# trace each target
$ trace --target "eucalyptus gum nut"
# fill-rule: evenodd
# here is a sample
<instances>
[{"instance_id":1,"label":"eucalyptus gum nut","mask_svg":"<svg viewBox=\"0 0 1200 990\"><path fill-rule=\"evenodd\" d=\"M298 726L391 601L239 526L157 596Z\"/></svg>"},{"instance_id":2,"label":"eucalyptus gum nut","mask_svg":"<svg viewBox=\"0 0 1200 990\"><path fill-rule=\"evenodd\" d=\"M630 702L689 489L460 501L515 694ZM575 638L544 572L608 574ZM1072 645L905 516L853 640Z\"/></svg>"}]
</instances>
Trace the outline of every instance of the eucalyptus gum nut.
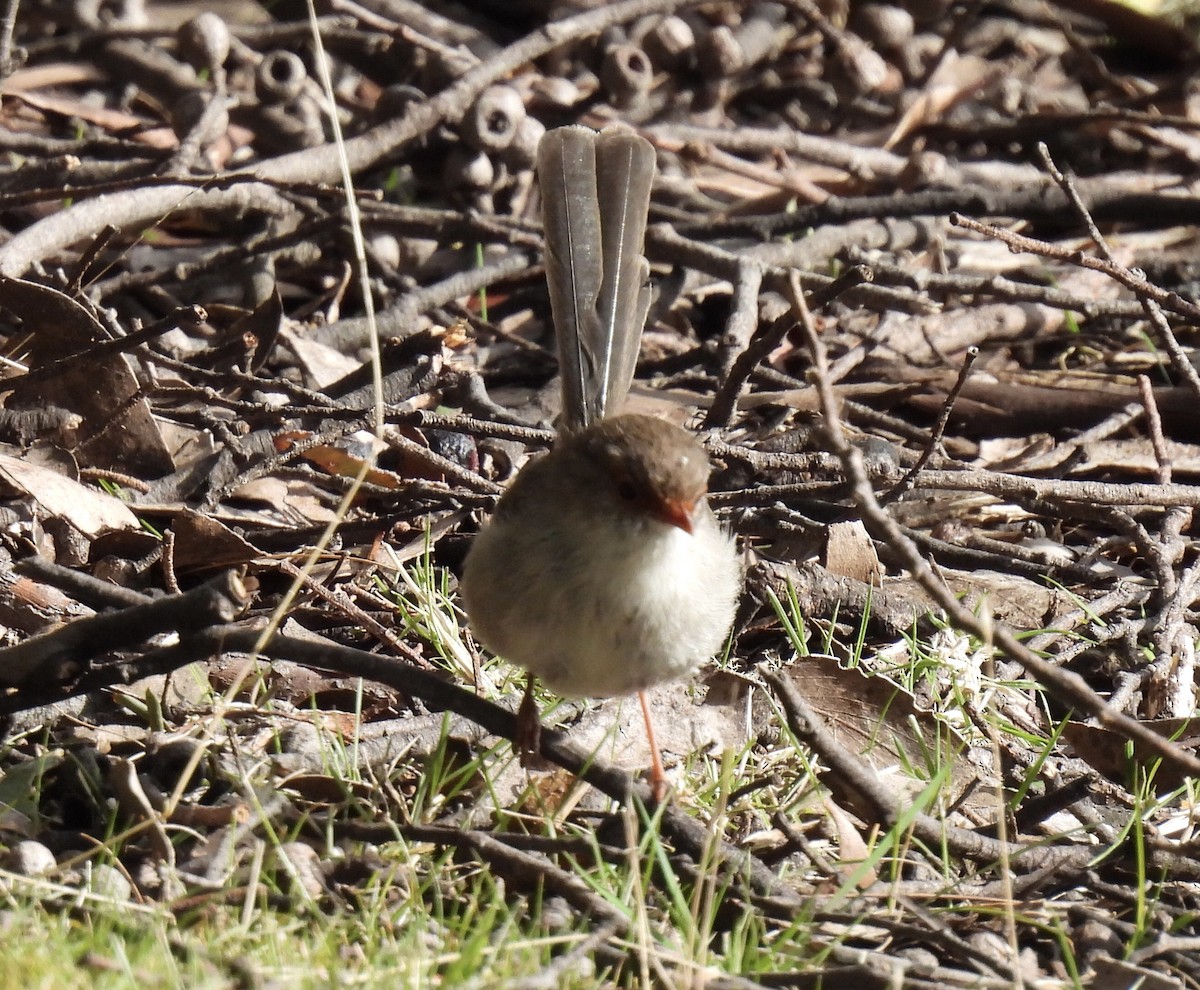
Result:
<instances>
[{"instance_id":1,"label":"eucalyptus gum nut","mask_svg":"<svg viewBox=\"0 0 1200 990\"><path fill-rule=\"evenodd\" d=\"M653 80L653 72L649 57L643 49L631 44L622 44L609 49L605 54L600 71L601 83L610 95L615 107L628 107L641 101L648 93Z\"/></svg>"},{"instance_id":2,"label":"eucalyptus gum nut","mask_svg":"<svg viewBox=\"0 0 1200 990\"><path fill-rule=\"evenodd\" d=\"M672 15L661 19L653 26L644 39L644 46L655 64L665 68L671 68L683 63L694 49L696 42L696 36L690 24L681 17Z\"/></svg>"},{"instance_id":3,"label":"eucalyptus gum nut","mask_svg":"<svg viewBox=\"0 0 1200 990\"><path fill-rule=\"evenodd\" d=\"M535 161L537 148L546 129L539 119L527 115L519 124L516 135L508 150L507 159L518 165L530 165Z\"/></svg>"},{"instance_id":4,"label":"eucalyptus gum nut","mask_svg":"<svg viewBox=\"0 0 1200 990\"><path fill-rule=\"evenodd\" d=\"M255 92L262 103L276 104L289 102L299 96L308 77L308 73L301 58L292 52L277 50L265 56L255 72Z\"/></svg>"},{"instance_id":5,"label":"eucalyptus gum nut","mask_svg":"<svg viewBox=\"0 0 1200 990\"><path fill-rule=\"evenodd\" d=\"M177 32L177 39L181 55L196 68L214 70L222 66L228 57L231 40L228 25L213 11L205 11L180 26Z\"/></svg>"},{"instance_id":6,"label":"eucalyptus gum nut","mask_svg":"<svg viewBox=\"0 0 1200 990\"><path fill-rule=\"evenodd\" d=\"M142 29L148 26L149 22L144 0L76 0L74 11L77 20L80 25L87 28L113 30L121 29L128 30Z\"/></svg>"},{"instance_id":7,"label":"eucalyptus gum nut","mask_svg":"<svg viewBox=\"0 0 1200 990\"><path fill-rule=\"evenodd\" d=\"M516 136L519 125L526 116L526 110L521 96L512 86L497 85L486 88L472 106L463 122L462 135L465 141L478 150L488 152L502 151L512 143Z\"/></svg>"},{"instance_id":8,"label":"eucalyptus gum nut","mask_svg":"<svg viewBox=\"0 0 1200 990\"><path fill-rule=\"evenodd\" d=\"M877 5L863 5L857 16L858 26L865 40L872 43L878 48L891 52L898 52L913 39L915 31L915 19L909 11L897 6L881 4Z\"/></svg>"},{"instance_id":9,"label":"eucalyptus gum nut","mask_svg":"<svg viewBox=\"0 0 1200 990\"><path fill-rule=\"evenodd\" d=\"M496 178L495 166L488 155L481 152L473 153L465 147L459 146L451 150L446 160L444 175L449 182L458 187L466 187L481 190L491 188Z\"/></svg>"},{"instance_id":10,"label":"eucalyptus gum nut","mask_svg":"<svg viewBox=\"0 0 1200 990\"><path fill-rule=\"evenodd\" d=\"M708 32L697 47L699 64L702 71L718 79L728 79L744 67L744 54L731 29L723 25L718 25Z\"/></svg>"},{"instance_id":11,"label":"eucalyptus gum nut","mask_svg":"<svg viewBox=\"0 0 1200 990\"><path fill-rule=\"evenodd\" d=\"M560 108L567 108L576 105L582 97L579 87L572 81L563 77L546 76L536 82L535 93L539 99L552 106Z\"/></svg>"}]
</instances>

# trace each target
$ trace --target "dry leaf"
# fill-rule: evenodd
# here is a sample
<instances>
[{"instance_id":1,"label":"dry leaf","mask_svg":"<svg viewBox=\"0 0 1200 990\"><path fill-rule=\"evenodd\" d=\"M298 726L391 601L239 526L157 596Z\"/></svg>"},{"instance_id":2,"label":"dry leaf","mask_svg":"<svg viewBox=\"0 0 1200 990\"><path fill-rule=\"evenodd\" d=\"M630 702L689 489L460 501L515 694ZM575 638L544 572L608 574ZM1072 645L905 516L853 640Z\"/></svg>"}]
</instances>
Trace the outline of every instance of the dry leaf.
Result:
<instances>
[{"instance_id":1,"label":"dry leaf","mask_svg":"<svg viewBox=\"0 0 1200 990\"><path fill-rule=\"evenodd\" d=\"M30 370L71 358L60 373L43 380L24 383L20 377L5 382L14 391L7 404L13 408L44 408L52 405L78 413L84 420L79 434L85 438L73 452L80 463L130 473L145 471L157 477L174 470L174 464L164 444L130 359L124 354L87 355L87 350L108 337L105 330L86 308L63 293L47 286L0 276L0 306L16 315L32 335L30 347Z\"/></svg>"},{"instance_id":2,"label":"dry leaf","mask_svg":"<svg viewBox=\"0 0 1200 990\"><path fill-rule=\"evenodd\" d=\"M883 571L872 541L860 519L830 524L826 531L823 565L832 573L877 587L881 584Z\"/></svg>"},{"instance_id":3,"label":"dry leaf","mask_svg":"<svg viewBox=\"0 0 1200 990\"><path fill-rule=\"evenodd\" d=\"M968 745L955 731L928 711L918 707L909 693L881 675L868 676L859 671L845 669L829 657L799 658L788 671L799 690L844 748L865 760L875 771L891 774L898 769L909 768L925 780L943 772L948 773L951 796L962 794L976 779L975 769L963 757ZM923 785L922 779L912 780L914 790Z\"/></svg>"},{"instance_id":4,"label":"dry leaf","mask_svg":"<svg viewBox=\"0 0 1200 990\"><path fill-rule=\"evenodd\" d=\"M1081 759L1110 779L1125 785L1130 784L1134 767L1143 767L1159 762L1157 755L1146 751L1144 746L1132 742L1120 734L1100 725L1073 721L1066 724L1063 735ZM1183 718L1140 720L1141 724L1162 737L1172 739L1188 751L1195 751L1200 740L1200 724L1195 719ZM1183 783L1185 777L1165 761L1159 767L1153 779L1157 791L1161 792L1173 789Z\"/></svg>"},{"instance_id":5,"label":"dry leaf","mask_svg":"<svg viewBox=\"0 0 1200 990\"><path fill-rule=\"evenodd\" d=\"M0 476L18 493L37 502L46 516L65 520L90 539L118 530L137 530L141 526L132 511L119 499L88 487L55 471L0 453Z\"/></svg>"},{"instance_id":6,"label":"dry leaf","mask_svg":"<svg viewBox=\"0 0 1200 990\"><path fill-rule=\"evenodd\" d=\"M182 573L194 570L222 569L238 566L261 557L261 551L210 515L200 513L185 508L176 517L171 526L175 539L173 560L175 571Z\"/></svg>"}]
</instances>

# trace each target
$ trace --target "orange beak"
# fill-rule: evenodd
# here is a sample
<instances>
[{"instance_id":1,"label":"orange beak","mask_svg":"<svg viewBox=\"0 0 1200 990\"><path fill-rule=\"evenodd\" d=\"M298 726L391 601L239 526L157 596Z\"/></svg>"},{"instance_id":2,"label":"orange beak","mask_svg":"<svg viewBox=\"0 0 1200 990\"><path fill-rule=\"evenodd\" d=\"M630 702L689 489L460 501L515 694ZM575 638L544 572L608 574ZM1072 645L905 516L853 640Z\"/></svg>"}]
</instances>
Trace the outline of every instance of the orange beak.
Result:
<instances>
[{"instance_id":1,"label":"orange beak","mask_svg":"<svg viewBox=\"0 0 1200 990\"><path fill-rule=\"evenodd\" d=\"M655 513L656 517L669 524L677 527L690 534L693 532L693 514L696 502L692 500L667 498L660 501L655 507Z\"/></svg>"}]
</instances>

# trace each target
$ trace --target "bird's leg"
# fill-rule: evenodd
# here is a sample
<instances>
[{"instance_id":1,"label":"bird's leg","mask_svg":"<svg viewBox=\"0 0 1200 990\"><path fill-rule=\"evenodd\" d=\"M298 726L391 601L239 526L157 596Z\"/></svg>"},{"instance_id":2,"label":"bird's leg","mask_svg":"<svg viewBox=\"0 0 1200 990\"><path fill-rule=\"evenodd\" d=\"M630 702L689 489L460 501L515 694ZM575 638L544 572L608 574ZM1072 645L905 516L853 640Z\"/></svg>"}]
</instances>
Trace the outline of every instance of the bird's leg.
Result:
<instances>
[{"instance_id":1,"label":"bird's leg","mask_svg":"<svg viewBox=\"0 0 1200 990\"><path fill-rule=\"evenodd\" d=\"M525 692L518 710L514 743L521 765L525 767L538 762L540 755L541 725L539 711L534 697L535 677L531 672L527 677Z\"/></svg>"},{"instance_id":2,"label":"bird's leg","mask_svg":"<svg viewBox=\"0 0 1200 990\"><path fill-rule=\"evenodd\" d=\"M665 796L666 788L666 780L660 752L653 727L647 693L639 690L638 695L644 718L647 737L651 755L650 783L655 802L661 802Z\"/></svg>"}]
</instances>

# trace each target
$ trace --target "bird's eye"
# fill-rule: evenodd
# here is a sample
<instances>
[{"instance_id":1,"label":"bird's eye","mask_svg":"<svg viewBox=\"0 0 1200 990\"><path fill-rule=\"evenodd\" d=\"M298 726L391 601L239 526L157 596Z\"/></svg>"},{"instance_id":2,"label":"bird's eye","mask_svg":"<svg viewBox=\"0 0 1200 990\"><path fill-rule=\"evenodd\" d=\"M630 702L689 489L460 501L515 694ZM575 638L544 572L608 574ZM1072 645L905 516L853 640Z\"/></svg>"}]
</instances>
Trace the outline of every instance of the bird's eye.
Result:
<instances>
[{"instance_id":1,"label":"bird's eye","mask_svg":"<svg viewBox=\"0 0 1200 990\"><path fill-rule=\"evenodd\" d=\"M638 493L636 487L632 482L626 480L618 483L616 489L620 498L626 501L636 501Z\"/></svg>"}]
</instances>

